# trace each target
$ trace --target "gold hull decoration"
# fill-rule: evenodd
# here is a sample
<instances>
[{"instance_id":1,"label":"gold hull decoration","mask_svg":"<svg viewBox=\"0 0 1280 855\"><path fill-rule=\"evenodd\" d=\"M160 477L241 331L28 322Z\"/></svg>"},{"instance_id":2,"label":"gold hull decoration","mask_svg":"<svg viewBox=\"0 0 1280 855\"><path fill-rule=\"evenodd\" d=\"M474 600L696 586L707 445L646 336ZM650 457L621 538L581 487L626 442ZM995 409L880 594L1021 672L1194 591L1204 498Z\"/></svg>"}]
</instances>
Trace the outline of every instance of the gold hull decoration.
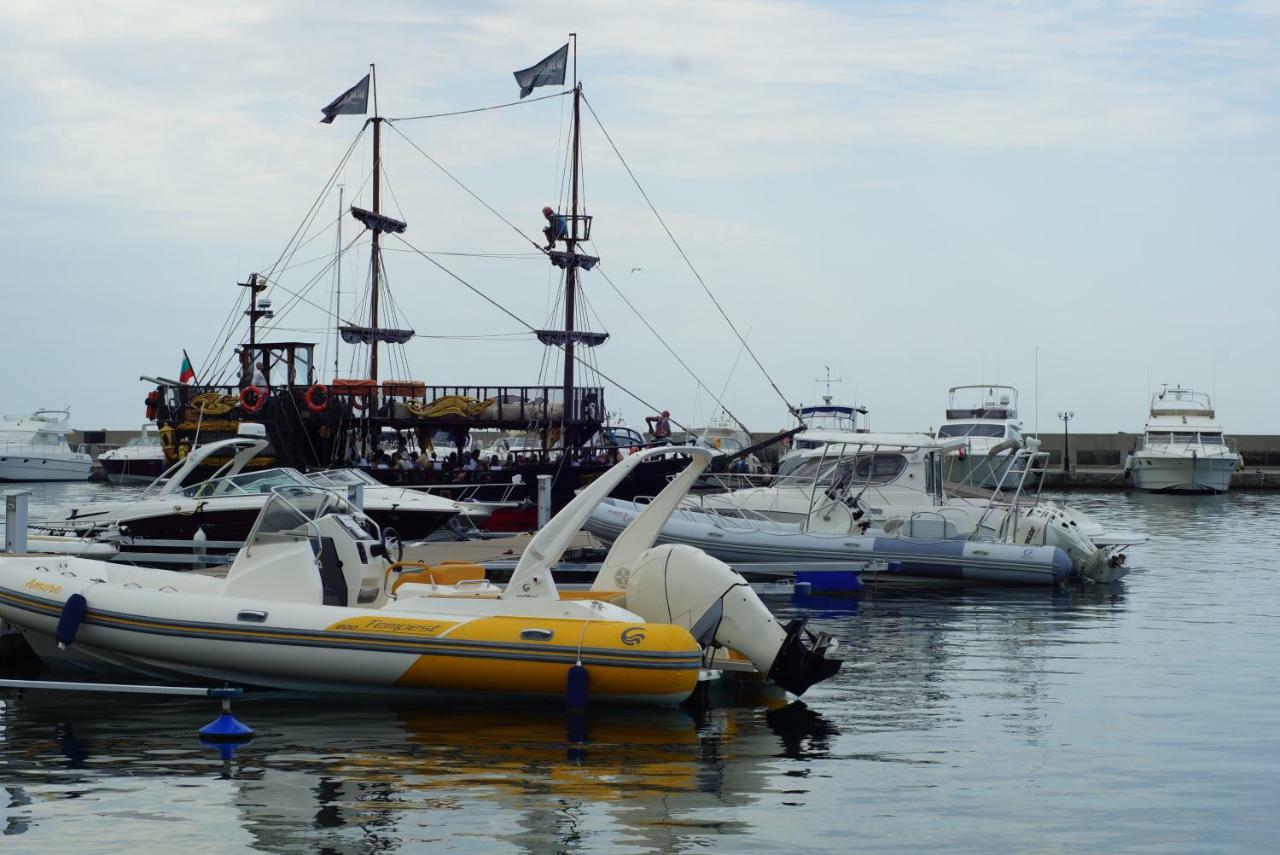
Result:
<instances>
[{"instance_id":1,"label":"gold hull decoration","mask_svg":"<svg viewBox=\"0 0 1280 855\"><path fill-rule=\"evenodd\" d=\"M419 400L409 400L404 404L410 413L417 417L426 418L455 417L477 418L496 402L495 398L480 400L467 396L443 396L428 404Z\"/></svg>"}]
</instances>

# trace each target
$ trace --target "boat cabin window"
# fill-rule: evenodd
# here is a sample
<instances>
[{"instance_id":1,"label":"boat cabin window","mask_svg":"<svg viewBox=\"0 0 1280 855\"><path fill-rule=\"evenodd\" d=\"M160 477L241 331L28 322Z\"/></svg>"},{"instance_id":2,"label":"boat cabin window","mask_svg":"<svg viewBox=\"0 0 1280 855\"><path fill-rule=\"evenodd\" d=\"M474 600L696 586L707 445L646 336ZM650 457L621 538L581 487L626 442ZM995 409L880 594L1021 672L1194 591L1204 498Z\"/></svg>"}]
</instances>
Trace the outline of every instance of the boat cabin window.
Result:
<instances>
[{"instance_id":1,"label":"boat cabin window","mask_svg":"<svg viewBox=\"0 0 1280 855\"><path fill-rule=\"evenodd\" d=\"M1199 435L1202 443L1206 445L1219 445L1223 444L1223 435L1219 432L1203 432Z\"/></svg>"},{"instance_id":2,"label":"boat cabin window","mask_svg":"<svg viewBox=\"0 0 1280 855\"><path fill-rule=\"evenodd\" d=\"M938 438L957 437L988 437L1003 438L1005 434L1005 426L998 424L953 424L940 427L937 434Z\"/></svg>"},{"instance_id":3,"label":"boat cabin window","mask_svg":"<svg viewBox=\"0 0 1280 855\"><path fill-rule=\"evenodd\" d=\"M309 385L314 382L314 344L309 343L287 342L271 344L258 344L243 347L240 354L243 376L247 380L252 377L255 365L264 361L267 367L267 379L270 386L299 385Z\"/></svg>"}]
</instances>

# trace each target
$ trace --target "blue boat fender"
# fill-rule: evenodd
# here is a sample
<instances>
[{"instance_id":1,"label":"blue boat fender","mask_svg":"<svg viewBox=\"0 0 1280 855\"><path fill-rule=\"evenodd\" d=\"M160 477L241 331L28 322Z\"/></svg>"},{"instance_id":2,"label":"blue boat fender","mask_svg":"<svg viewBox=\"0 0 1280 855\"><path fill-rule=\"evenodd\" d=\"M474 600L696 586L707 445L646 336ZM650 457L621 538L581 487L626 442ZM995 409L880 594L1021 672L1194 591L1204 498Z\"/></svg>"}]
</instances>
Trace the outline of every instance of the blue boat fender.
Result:
<instances>
[{"instance_id":1,"label":"blue boat fender","mask_svg":"<svg viewBox=\"0 0 1280 855\"><path fill-rule=\"evenodd\" d=\"M566 689L566 706L572 710L584 710L587 704L588 692L588 671L586 667L579 663L570 667L567 674Z\"/></svg>"},{"instance_id":2,"label":"blue boat fender","mask_svg":"<svg viewBox=\"0 0 1280 855\"><path fill-rule=\"evenodd\" d=\"M55 633L55 636L59 649L64 650L73 643L87 612L87 601L82 594L76 593L68 597L63 607Z\"/></svg>"}]
</instances>

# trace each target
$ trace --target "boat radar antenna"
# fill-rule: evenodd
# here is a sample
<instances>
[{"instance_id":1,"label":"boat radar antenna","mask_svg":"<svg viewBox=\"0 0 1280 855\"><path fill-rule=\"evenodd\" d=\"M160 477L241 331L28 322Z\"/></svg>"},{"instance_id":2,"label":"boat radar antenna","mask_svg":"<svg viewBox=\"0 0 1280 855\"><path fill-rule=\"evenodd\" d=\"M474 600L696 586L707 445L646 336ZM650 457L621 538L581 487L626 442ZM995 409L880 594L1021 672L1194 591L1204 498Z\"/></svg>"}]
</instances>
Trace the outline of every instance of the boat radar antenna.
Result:
<instances>
[{"instance_id":1,"label":"boat radar antenna","mask_svg":"<svg viewBox=\"0 0 1280 855\"><path fill-rule=\"evenodd\" d=\"M838 384L843 382L843 378L832 378L830 366L824 365L825 373L825 377L818 377L814 378L815 384L825 383L826 394L822 396L825 404L830 405L833 398L831 391L831 385L834 383Z\"/></svg>"}]
</instances>

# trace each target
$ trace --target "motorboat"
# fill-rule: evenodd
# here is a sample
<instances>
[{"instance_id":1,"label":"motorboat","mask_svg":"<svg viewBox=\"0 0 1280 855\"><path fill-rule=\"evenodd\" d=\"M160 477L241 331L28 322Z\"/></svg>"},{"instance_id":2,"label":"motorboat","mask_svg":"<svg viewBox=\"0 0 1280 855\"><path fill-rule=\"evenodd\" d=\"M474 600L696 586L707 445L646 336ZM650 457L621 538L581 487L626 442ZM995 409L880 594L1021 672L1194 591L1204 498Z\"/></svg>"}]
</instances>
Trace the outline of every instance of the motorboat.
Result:
<instances>
[{"instance_id":1,"label":"motorboat","mask_svg":"<svg viewBox=\"0 0 1280 855\"><path fill-rule=\"evenodd\" d=\"M44 409L28 415L7 415L0 424L0 481L88 481L93 460L89 454L72 450L65 437L69 429L69 411Z\"/></svg>"},{"instance_id":2,"label":"motorboat","mask_svg":"<svg viewBox=\"0 0 1280 855\"><path fill-rule=\"evenodd\" d=\"M690 429L687 433L689 441L696 446L710 449L717 456L741 458L737 468L729 467L736 473L757 474L763 472L764 468L758 457L750 451L757 445L749 433L740 426L736 426L726 419L715 420L706 427Z\"/></svg>"},{"instance_id":3,"label":"motorboat","mask_svg":"<svg viewBox=\"0 0 1280 855\"><path fill-rule=\"evenodd\" d=\"M98 461L107 480L116 485L134 484L147 485L163 474L167 467L161 434L154 425L147 424L143 426L138 436L129 439L125 445L99 453Z\"/></svg>"},{"instance_id":4,"label":"motorboat","mask_svg":"<svg viewBox=\"0 0 1280 855\"><path fill-rule=\"evenodd\" d=\"M856 555L899 564L902 577L1056 584L1071 574L1094 581L1114 581L1127 573L1124 547L1145 540L1142 536L1110 533L1081 513L1039 498L1039 482L1048 455L1021 449L1009 471L1019 475L1009 491L994 490L985 501L947 495L941 476L944 455L963 439L937 440L924 435L864 434L860 442L824 446L790 459L776 477L761 479L762 485L688 498L663 534L672 542L693 544L743 569L745 562L775 564L791 561L852 561ZM588 530L608 543L642 503L616 500L600 507L588 523Z\"/></svg>"},{"instance_id":5,"label":"motorboat","mask_svg":"<svg viewBox=\"0 0 1280 855\"><path fill-rule=\"evenodd\" d=\"M866 417L869 412L865 406L834 404L832 395L823 395L821 405L800 406L797 410L797 421L807 429L790 440L788 451L779 458L780 467L785 465L791 459L807 451L820 448L827 444L860 440L857 435L866 433L870 430L865 419L859 421L859 416Z\"/></svg>"},{"instance_id":6,"label":"motorboat","mask_svg":"<svg viewBox=\"0 0 1280 855\"><path fill-rule=\"evenodd\" d=\"M0 556L0 616L19 627L33 649L47 661L183 681L198 680L289 690L533 697L666 704L687 700L709 669L758 674L796 695L838 671L838 641L807 630L804 617L780 625L741 576L722 562L691 547L653 544L663 525L712 457L710 450L689 447L688 464L615 541L589 591L560 591L551 570L595 506L652 451L627 457L578 494L530 543L505 589L465 572L471 567L405 565L387 531L341 496L313 485L274 486L224 577L131 567L71 556Z\"/></svg>"},{"instance_id":7,"label":"motorboat","mask_svg":"<svg viewBox=\"0 0 1280 855\"><path fill-rule=\"evenodd\" d=\"M996 384L957 385L950 389L946 418L935 433L938 439L964 438L965 443L951 451L944 463L943 477L947 482L993 489L1004 480L1013 459L1012 451L1022 443L1022 428L1018 415L1018 391L1015 387Z\"/></svg>"},{"instance_id":8,"label":"motorboat","mask_svg":"<svg viewBox=\"0 0 1280 855\"><path fill-rule=\"evenodd\" d=\"M386 486L368 477L340 483L332 472L309 476L290 468L253 469L250 465L269 444L253 424L245 423L237 437L197 446L181 461L138 494L122 498L100 499L61 509L30 525L42 539L42 548L79 554L92 547L99 555L103 544L116 550L112 560L135 563L196 566L221 563L242 546L272 489L284 487L338 487L347 491L358 483L366 513L382 526L393 530L407 542L425 539L465 511L453 501L401 487ZM218 464L211 479L199 480L196 474Z\"/></svg>"},{"instance_id":9,"label":"motorboat","mask_svg":"<svg viewBox=\"0 0 1280 855\"><path fill-rule=\"evenodd\" d=\"M1018 584L1056 585L1065 581L1073 570L1070 558L1057 546L970 541L958 535L956 523L942 514L916 514L908 525L890 534L869 532L844 513L842 523L825 531L814 530L805 525L743 518L682 508L674 514L658 538L659 542L699 548L747 573L751 564L777 565L786 562L809 566L823 562L883 564L885 571L863 570L863 579L877 582L889 578L905 581L944 580ZM585 528L609 544L644 510L644 502L610 499L597 508Z\"/></svg>"},{"instance_id":10,"label":"motorboat","mask_svg":"<svg viewBox=\"0 0 1280 855\"><path fill-rule=\"evenodd\" d=\"M1178 386L1166 387L1152 397L1149 415L1140 444L1127 458L1126 467L1136 489L1155 492L1192 493L1223 493L1228 490L1233 473L1242 467L1242 459L1224 436L1209 395Z\"/></svg>"},{"instance_id":11,"label":"motorboat","mask_svg":"<svg viewBox=\"0 0 1280 855\"><path fill-rule=\"evenodd\" d=\"M776 475L747 479L756 482L746 487L723 480L721 493L701 496L698 501L718 513L733 514L735 509L781 522L800 523L807 519L826 491L854 486L862 520L875 528L920 511L938 510L950 516L967 516L974 529L997 528L1002 515L1012 509L1015 497L1023 509L1033 504L1053 508L1099 548L1119 549L1146 541L1143 535L1110 531L1080 510L1039 498L1039 443L1035 438L1026 439L1026 447L1015 451L1013 461L995 490L955 492L958 488L941 477L947 455L966 441L962 438L938 439L922 434L862 433L851 439L827 442L814 449L791 453L782 463ZM1033 502L1020 498L1034 491ZM1015 490L1017 497L1000 494Z\"/></svg>"}]
</instances>

